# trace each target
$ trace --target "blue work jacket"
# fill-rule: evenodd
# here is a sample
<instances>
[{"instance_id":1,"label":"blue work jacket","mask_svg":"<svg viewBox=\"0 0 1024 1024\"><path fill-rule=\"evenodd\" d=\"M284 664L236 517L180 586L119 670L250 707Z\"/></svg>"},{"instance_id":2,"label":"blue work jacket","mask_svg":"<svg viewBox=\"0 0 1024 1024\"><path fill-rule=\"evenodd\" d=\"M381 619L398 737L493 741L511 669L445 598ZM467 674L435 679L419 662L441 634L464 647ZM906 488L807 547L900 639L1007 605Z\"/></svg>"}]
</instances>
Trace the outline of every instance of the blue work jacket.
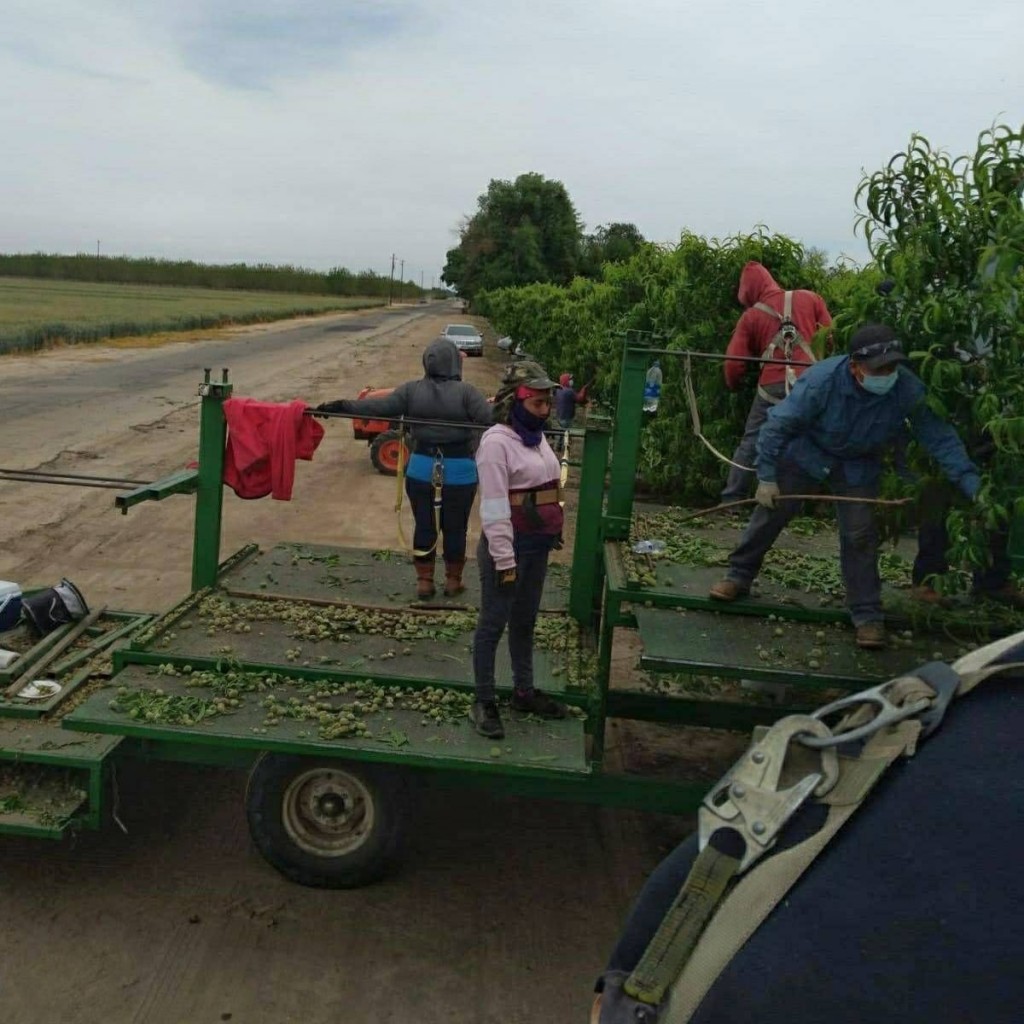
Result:
<instances>
[{"instance_id":1,"label":"blue work jacket","mask_svg":"<svg viewBox=\"0 0 1024 1024\"><path fill-rule=\"evenodd\" d=\"M897 367L898 381L887 395L873 395L860 386L851 374L849 356L835 356L817 363L800 376L788 397L771 409L758 437L757 477L762 481L776 482L778 463L784 458L791 460L814 479L822 482L842 469L842 477L849 486L868 486L879 480L883 451L906 427L936 461L947 477L972 499L981 485L978 473L955 430L927 407L923 382L904 366Z\"/></svg>"}]
</instances>

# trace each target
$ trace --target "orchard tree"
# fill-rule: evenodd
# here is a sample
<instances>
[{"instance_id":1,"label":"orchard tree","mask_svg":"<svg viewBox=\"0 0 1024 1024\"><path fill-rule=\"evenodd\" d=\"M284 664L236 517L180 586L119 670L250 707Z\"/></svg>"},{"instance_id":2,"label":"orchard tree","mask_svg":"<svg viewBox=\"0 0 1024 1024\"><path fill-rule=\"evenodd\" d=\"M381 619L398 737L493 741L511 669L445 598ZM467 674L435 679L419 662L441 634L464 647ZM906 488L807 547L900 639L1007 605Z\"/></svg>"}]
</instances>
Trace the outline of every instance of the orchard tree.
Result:
<instances>
[{"instance_id":1,"label":"orchard tree","mask_svg":"<svg viewBox=\"0 0 1024 1024\"><path fill-rule=\"evenodd\" d=\"M976 506L969 510L955 510L948 519L954 559L983 564L986 558L985 531L1024 513L1020 463L1024 448L1024 323L1020 299L1024 283L1024 129L998 124L980 134L974 153L952 158L919 134L883 168L864 178L858 191L859 223L879 271L891 284L880 291L867 277L848 295L848 306L836 323L842 335L866 320L882 320L895 328L909 350L915 369L928 386L928 402L955 425L984 467L986 482Z\"/></svg>"},{"instance_id":2,"label":"orchard tree","mask_svg":"<svg viewBox=\"0 0 1024 1024\"><path fill-rule=\"evenodd\" d=\"M534 283L568 284L578 272L582 231L582 224L564 185L535 173L526 173L512 181L492 180L486 192L478 198L478 210L461 225L459 245L448 251L442 279L470 301L477 292Z\"/></svg>"},{"instance_id":3,"label":"orchard tree","mask_svg":"<svg viewBox=\"0 0 1024 1024\"><path fill-rule=\"evenodd\" d=\"M645 243L645 239L635 224L615 222L607 225L600 225L583 239L580 271L583 276L599 278L604 263L622 263L631 258Z\"/></svg>"}]
</instances>

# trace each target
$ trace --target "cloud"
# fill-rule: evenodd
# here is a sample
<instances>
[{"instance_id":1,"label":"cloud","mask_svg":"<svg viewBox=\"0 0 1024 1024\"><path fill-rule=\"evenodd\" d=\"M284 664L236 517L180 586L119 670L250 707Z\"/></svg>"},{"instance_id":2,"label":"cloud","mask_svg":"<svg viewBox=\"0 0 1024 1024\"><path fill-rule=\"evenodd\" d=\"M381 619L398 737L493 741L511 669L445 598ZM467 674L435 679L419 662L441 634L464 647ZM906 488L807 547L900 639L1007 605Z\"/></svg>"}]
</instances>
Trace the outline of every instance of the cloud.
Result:
<instances>
[{"instance_id":1,"label":"cloud","mask_svg":"<svg viewBox=\"0 0 1024 1024\"><path fill-rule=\"evenodd\" d=\"M723 238L762 223L830 253L865 253L854 232L853 196L862 172L882 166L917 130L955 153L967 152L993 119L1023 122L1024 68L1016 57L1024 13L1017 0L989 0L983 11L963 9L946 0L823 4L791 0L780 9L750 0L622 3L617 0L337 3L144 2L126 6L109 0L49 0L45 6L16 0L5 16L0 72L9 100L0 110L5 156L0 165L5 250L92 251L101 238L104 252L387 270L394 251L414 278L437 276L462 215L470 213L490 180L535 171L563 181L587 225L632 220L649 239L672 242L683 228Z\"/></svg>"}]
</instances>

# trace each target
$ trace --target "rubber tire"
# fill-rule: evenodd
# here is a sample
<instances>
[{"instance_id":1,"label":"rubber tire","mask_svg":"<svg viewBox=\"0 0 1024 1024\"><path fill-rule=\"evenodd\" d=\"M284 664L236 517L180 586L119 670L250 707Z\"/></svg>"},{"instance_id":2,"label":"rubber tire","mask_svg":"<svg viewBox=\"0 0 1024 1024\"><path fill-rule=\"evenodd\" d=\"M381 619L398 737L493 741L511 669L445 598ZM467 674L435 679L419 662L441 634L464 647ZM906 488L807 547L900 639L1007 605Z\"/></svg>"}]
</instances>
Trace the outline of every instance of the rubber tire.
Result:
<instances>
[{"instance_id":1,"label":"rubber tire","mask_svg":"<svg viewBox=\"0 0 1024 1024\"><path fill-rule=\"evenodd\" d=\"M250 771L246 794L246 813L251 837L260 854L286 878L301 885L317 888L357 888L380 880L390 873L401 859L407 815L407 796L403 772L393 768L330 758L305 757L264 753ZM365 840L353 851L337 855L318 856L297 844L284 825L282 809L284 796L295 777L318 767L339 770L357 778L373 799L374 824Z\"/></svg>"},{"instance_id":2,"label":"rubber tire","mask_svg":"<svg viewBox=\"0 0 1024 1024\"><path fill-rule=\"evenodd\" d=\"M398 468L397 453L392 458L391 453L397 446L400 441L400 434L396 431L386 431L377 435L370 444L370 456L372 464L378 472L390 476L396 476ZM408 450L406 449L405 461L407 465L408 459Z\"/></svg>"}]
</instances>

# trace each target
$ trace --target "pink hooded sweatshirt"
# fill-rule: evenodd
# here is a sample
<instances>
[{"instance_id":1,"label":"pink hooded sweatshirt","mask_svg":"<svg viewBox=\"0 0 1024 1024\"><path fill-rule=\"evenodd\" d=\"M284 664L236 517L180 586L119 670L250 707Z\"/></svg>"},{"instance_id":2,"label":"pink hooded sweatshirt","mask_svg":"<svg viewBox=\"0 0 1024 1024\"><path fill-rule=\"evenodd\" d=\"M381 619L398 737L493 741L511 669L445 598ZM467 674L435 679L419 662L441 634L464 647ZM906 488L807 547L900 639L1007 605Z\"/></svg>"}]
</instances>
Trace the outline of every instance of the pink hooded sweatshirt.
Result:
<instances>
[{"instance_id":1,"label":"pink hooded sweatshirt","mask_svg":"<svg viewBox=\"0 0 1024 1024\"><path fill-rule=\"evenodd\" d=\"M500 423L488 429L483 435L476 455L479 483L481 521L489 552L499 571L515 567L513 512L509 498L509 493L559 486L560 462L545 438L535 447L527 447L511 427ZM536 532L556 534L561 531L562 509L556 504L538 506L538 511L545 519L545 526Z\"/></svg>"}]
</instances>

